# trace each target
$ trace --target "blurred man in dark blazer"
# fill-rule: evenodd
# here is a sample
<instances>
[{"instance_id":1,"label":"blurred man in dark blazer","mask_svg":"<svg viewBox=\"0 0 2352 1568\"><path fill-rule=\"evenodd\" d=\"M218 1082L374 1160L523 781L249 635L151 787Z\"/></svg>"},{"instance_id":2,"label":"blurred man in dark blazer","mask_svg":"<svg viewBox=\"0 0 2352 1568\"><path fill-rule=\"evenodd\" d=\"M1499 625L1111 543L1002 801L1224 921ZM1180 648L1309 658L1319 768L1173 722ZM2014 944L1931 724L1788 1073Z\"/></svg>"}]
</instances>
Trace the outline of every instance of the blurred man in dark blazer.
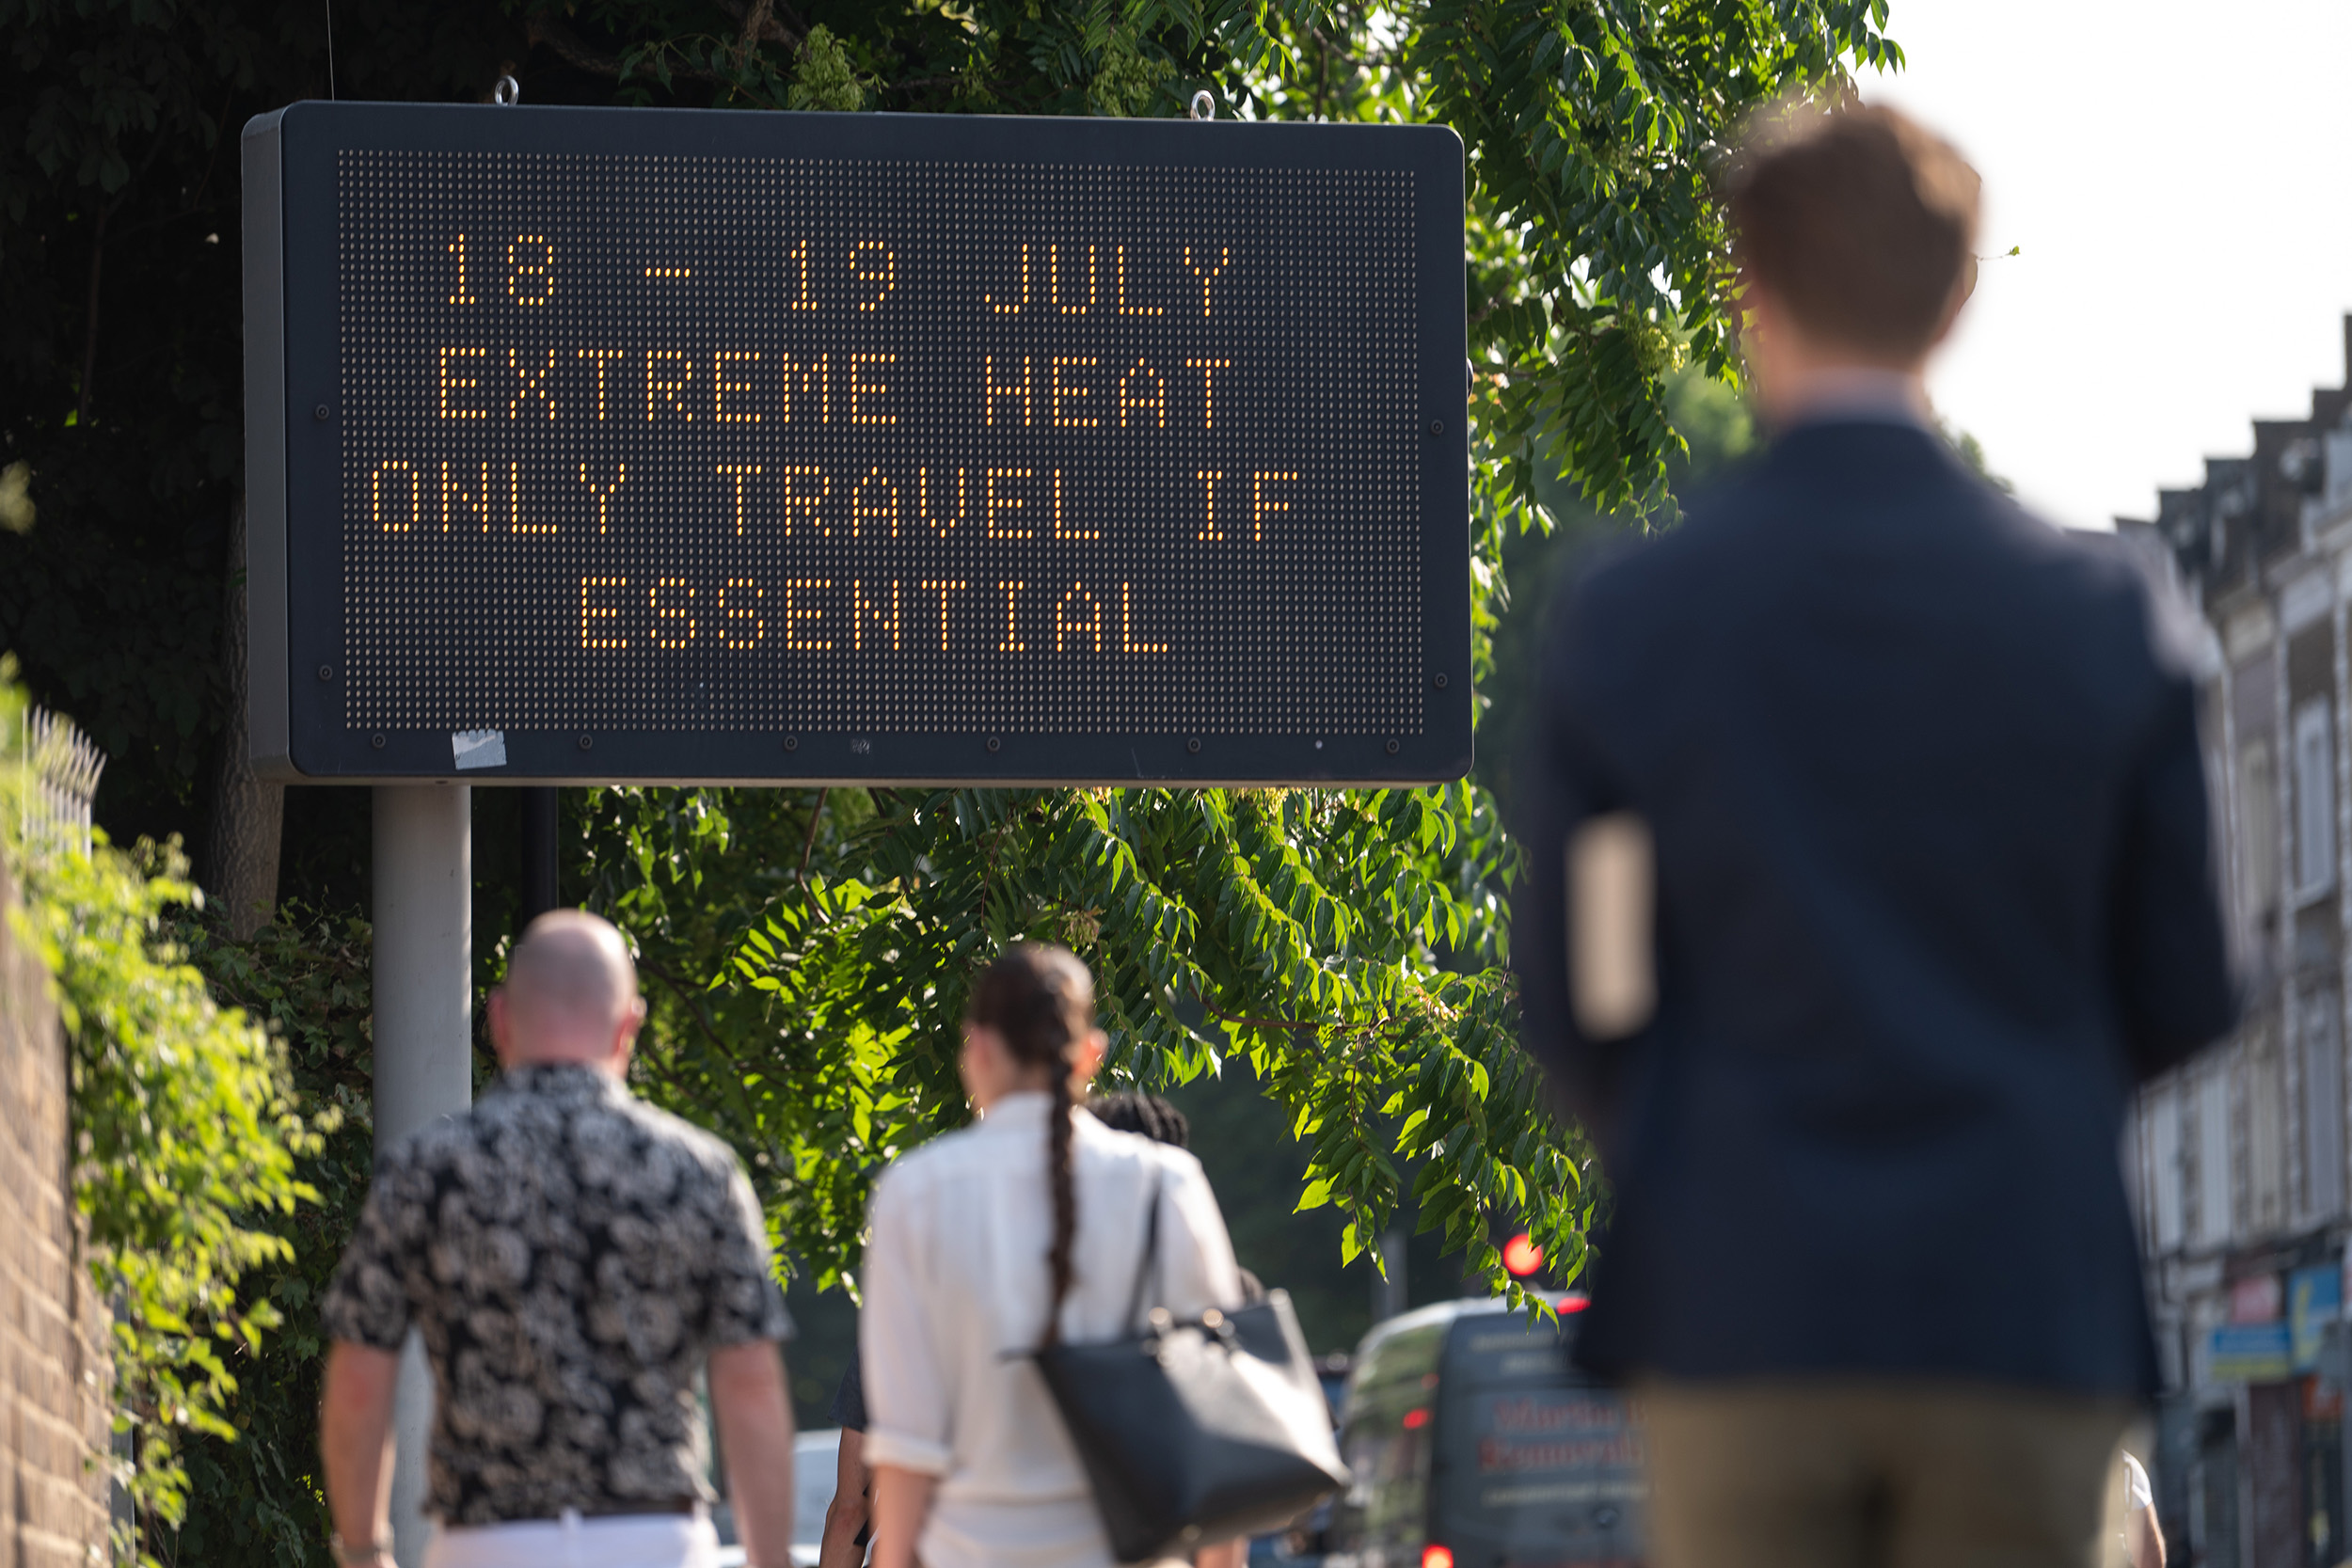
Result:
<instances>
[{"instance_id":1,"label":"blurred man in dark blazer","mask_svg":"<svg viewBox=\"0 0 2352 1568\"><path fill-rule=\"evenodd\" d=\"M2106 1463L2156 1370L2117 1148L2129 1092L2234 1022L2189 677L2164 645L2146 588L2122 552L2072 542L1970 474L1931 429L1922 375L1972 279L1979 181L1949 146L1891 111L1791 114L1748 147L1728 181L1751 387L1775 438L1761 461L1692 506L1681 527L1591 569L1567 594L1544 655L1541 735L1523 778L1528 873L1515 939L1528 1042L1599 1143L1616 1203L1579 1354L1640 1388L1652 1448L1657 1559L1666 1568L2082 1563L2094 1544Z\"/></svg>"}]
</instances>

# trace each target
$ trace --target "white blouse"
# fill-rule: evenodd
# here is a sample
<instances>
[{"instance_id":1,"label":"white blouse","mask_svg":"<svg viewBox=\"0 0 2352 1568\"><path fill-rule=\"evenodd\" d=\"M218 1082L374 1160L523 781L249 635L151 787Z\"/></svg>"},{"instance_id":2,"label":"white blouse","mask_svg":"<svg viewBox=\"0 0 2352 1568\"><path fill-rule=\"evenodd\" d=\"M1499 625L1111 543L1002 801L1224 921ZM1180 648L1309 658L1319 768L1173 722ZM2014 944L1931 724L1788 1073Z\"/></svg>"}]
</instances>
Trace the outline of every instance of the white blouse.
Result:
<instances>
[{"instance_id":1,"label":"white blouse","mask_svg":"<svg viewBox=\"0 0 2352 1568\"><path fill-rule=\"evenodd\" d=\"M1052 1225L1045 1144L1051 1096L1039 1092L1004 1096L977 1125L939 1138L895 1164L877 1183L870 1204L860 1340L867 1411L865 1460L940 1478L916 1555L925 1568L1107 1568L1113 1560L1082 1465L1032 1359L1046 1323ZM1133 1330L1126 1318L1146 1236L1146 1208L1156 1182L1161 1195L1154 1288L1146 1290L1146 1306L1165 1306L1180 1318L1241 1303L1237 1269L1219 1208L1199 1163L1190 1153L1104 1127L1089 1115L1073 1113L1073 1168L1077 1214L1073 1281L1059 1318L1064 1339L1102 1341Z\"/></svg>"}]
</instances>

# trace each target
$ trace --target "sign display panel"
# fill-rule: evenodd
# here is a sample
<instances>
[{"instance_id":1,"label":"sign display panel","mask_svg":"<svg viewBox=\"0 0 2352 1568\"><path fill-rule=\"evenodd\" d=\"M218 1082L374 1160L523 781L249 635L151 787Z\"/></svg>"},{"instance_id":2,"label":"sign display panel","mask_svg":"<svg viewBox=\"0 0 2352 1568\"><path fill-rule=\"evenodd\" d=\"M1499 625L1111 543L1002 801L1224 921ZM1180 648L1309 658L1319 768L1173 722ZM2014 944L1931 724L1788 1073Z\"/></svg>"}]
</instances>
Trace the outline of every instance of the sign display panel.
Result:
<instances>
[{"instance_id":1,"label":"sign display panel","mask_svg":"<svg viewBox=\"0 0 2352 1568\"><path fill-rule=\"evenodd\" d=\"M309 778L1400 782L1459 776L1470 756L1460 144L1441 129L300 103L246 131L251 576L256 760Z\"/></svg>"}]
</instances>

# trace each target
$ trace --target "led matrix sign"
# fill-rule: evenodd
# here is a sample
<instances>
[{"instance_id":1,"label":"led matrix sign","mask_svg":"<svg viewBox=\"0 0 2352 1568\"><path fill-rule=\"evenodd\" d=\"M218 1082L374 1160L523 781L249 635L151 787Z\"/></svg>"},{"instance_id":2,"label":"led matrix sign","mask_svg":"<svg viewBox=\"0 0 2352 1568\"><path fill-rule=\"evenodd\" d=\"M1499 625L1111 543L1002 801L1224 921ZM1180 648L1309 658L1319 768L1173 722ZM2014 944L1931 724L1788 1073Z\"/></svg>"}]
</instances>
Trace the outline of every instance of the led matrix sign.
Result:
<instances>
[{"instance_id":1,"label":"led matrix sign","mask_svg":"<svg viewBox=\"0 0 2352 1568\"><path fill-rule=\"evenodd\" d=\"M1406 781L1458 776L1470 763L1460 145L1441 129L303 103L246 131L250 597L256 759L305 776L683 780Z\"/></svg>"}]
</instances>

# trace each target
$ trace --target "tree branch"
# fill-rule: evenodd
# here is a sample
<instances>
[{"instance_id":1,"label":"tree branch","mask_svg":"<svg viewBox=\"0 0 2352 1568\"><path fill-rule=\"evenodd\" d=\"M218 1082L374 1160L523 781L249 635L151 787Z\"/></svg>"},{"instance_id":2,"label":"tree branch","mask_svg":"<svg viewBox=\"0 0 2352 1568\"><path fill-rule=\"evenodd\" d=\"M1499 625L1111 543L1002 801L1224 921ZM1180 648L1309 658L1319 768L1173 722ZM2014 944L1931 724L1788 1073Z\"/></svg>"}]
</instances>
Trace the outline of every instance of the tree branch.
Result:
<instances>
[{"instance_id":1,"label":"tree branch","mask_svg":"<svg viewBox=\"0 0 2352 1568\"><path fill-rule=\"evenodd\" d=\"M749 55L759 42L779 42L796 50L803 46L804 30L786 25L772 15L777 0L754 0L748 5L742 0L717 0L720 8L741 24L737 45L739 62ZM797 24L800 20L795 14L791 19Z\"/></svg>"},{"instance_id":2,"label":"tree branch","mask_svg":"<svg viewBox=\"0 0 2352 1568\"><path fill-rule=\"evenodd\" d=\"M622 62L618 56L598 54L566 24L547 12L534 12L528 18L526 29L527 39L533 45L544 43L567 63L589 73L618 80L623 76Z\"/></svg>"},{"instance_id":3,"label":"tree branch","mask_svg":"<svg viewBox=\"0 0 2352 1568\"><path fill-rule=\"evenodd\" d=\"M806 872L829 793L828 787L818 790L796 873L796 878L804 900L811 898ZM820 901L812 901L820 923L829 924L829 917Z\"/></svg>"}]
</instances>

